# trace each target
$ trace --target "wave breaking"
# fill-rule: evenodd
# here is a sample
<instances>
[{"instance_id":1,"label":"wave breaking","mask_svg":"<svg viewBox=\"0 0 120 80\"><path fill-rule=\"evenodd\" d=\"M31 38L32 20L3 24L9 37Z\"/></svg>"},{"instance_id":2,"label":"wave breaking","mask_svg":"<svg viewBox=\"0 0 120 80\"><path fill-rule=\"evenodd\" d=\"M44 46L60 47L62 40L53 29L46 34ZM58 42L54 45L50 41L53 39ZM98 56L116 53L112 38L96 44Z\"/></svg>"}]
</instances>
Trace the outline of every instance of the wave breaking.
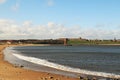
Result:
<instances>
[{"instance_id":1,"label":"wave breaking","mask_svg":"<svg viewBox=\"0 0 120 80\"><path fill-rule=\"evenodd\" d=\"M33 57L25 56L24 56L20 54L16 54L14 53L13 55L20 59L30 62L35 64L42 65L48 67L54 68L60 70L71 72L76 73L89 75L98 76L104 77L115 78L120 78L120 75L115 74L111 73L100 72L94 71L90 71L77 68L74 68L62 65L55 63L50 62L46 60Z\"/></svg>"}]
</instances>

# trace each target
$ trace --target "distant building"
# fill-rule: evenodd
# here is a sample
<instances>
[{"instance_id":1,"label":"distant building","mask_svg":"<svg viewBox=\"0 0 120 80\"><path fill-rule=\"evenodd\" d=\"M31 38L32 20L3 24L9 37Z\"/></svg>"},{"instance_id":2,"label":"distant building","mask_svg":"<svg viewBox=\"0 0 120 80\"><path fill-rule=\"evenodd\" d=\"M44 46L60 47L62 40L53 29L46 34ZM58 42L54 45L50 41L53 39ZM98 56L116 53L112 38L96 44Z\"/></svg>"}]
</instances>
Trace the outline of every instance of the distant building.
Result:
<instances>
[{"instance_id":1,"label":"distant building","mask_svg":"<svg viewBox=\"0 0 120 80\"><path fill-rule=\"evenodd\" d=\"M68 45L67 44L68 39L66 38L64 38L64 45Z\"/></svg>"},{"instance_id":2,"label":"distant building","mask_svg":"<svg viewBox=\"0 0 120 80\"><path fill-rule=\"evenodd\" d=\"M5 43L9 45L12 44L12 40L11 42L10 40Z\"/></svg>"}]
</instances>

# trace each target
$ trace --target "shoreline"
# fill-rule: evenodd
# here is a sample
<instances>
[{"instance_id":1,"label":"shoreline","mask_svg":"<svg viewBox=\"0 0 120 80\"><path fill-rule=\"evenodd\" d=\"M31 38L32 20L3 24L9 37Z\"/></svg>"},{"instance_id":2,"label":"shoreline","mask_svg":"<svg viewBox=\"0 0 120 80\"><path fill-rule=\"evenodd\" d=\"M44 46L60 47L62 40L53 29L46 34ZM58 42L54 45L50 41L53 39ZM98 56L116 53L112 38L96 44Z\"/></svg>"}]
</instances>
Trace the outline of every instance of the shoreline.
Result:
<instances>
[{"instance_id":1,"label":"shoreline","mask_svg":"<svg viewBox=\"0 0 120 80\"><path fill-rule=\"evenodd\" d=\"M25 69L21 67L17 67L4 60L4 55L2 51L7 47L10 46L20 46L18 45L0 45L0 80L80 80L78 78L74 78L66 76L55 74L44 72L39 72Z\"/></svg>"},{"instance_id":2,"label":"shoreline","mask_svg":"<svg viewBox=\"0 0 120 80\"><path fill-rule=\"evenodd\" d=\"M16 73L12 73L15 75L16 75L18 70L16 69L21 69L20 70L20 72L18 72L23 74L19 74L19 76L23 77L21 79L17 79L20 78L16 76L16 77L17 78L13 79L15 76L13 78L13 75L11 79L8 79L8 80L34 80L32 79L39 80L51 80L51 76L52 78L52 80L80 80L80 78L86 79L90 78L88 79L93 80L94 77L96 79L94 80L105 79L109 79L108 77L104 78L106 77L92 75L86 74L81 74L77 75L80 77L73 77L60 74L51 73L49 72L45 72L39 71L29 70L25 68L23 67L25 66L19 65L21 66L17 66L12 64L7 61L6 61L3 59L4 55L2 51L3 50L7 47L11 47L14 46L12 47L17 46L34 46L36 45L29 44L25 45L0 45L0 51L1 49L0 56L0 63L1 65L1 61L2 61L7 64L11 65L11 66L7 66L7 67L11 67L12 66L11 71L10 72L14 71L14 68L16 68L15 72L16 71ZM112 77L110 77L110 79L116 79L118 78ZM2 80L7 80L6 78L3 78ZM33 78L29 78L30 75L33 75L31 77ZM0 79L1 79L1 75L2 74L0 74ZM10 73L8 72L6 71L6 73ZM2 54L2 59L1 57ZM42 76L45 75L44 77ZM43 46L42 44L41 46ZM1 70L0 71L0 72L1 73ZM1 69L1 67L0 68Z\"/></svg>"}]
</instances>

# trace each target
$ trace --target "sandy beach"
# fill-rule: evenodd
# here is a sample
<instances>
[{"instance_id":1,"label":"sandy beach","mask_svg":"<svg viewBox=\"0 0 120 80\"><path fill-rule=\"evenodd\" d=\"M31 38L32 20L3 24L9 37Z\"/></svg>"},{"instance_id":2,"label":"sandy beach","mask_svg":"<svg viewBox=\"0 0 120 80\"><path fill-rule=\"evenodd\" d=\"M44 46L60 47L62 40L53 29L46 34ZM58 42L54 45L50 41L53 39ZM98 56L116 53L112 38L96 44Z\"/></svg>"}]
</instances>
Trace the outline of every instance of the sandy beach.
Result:
<instances>
[{"instance_id":1,"label":"sandy beach","mask_svg":"<svg viewBox=\"0 0 120 80\"><path fill-rule=\"evenodd\" d=\"M80 80L78 78L74 78L60 75L43 72L40 72L29 70L19 67L17 67L11 64L6 61L4 61L4 56L2 50L4 50L5 47L7 47L7 45L0 45L0 80Z\"/></svg>"}]
</instances>

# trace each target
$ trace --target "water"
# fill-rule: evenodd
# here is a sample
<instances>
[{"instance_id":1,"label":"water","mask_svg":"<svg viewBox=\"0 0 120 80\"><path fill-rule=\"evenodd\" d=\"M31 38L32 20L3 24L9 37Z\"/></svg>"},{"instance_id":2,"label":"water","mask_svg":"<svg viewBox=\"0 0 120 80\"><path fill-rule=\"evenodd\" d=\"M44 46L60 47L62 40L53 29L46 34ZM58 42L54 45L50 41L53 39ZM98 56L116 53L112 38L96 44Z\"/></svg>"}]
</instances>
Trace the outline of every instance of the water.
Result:
<instances>
[{"instance_id":1,"label":"water","mask_svg":"<svg viewBox=\"0 0 120 80\"><path fill-rule=\"evenodd\" d=\"M16 47L8 48L5 50L5 54L7 54L5 58L7 60L14 64L22 63L24 65L29 68L35 68L35 70L44 70L48 71L60 73L59 72L58 70L62 70L63 72L66 71L78 74L83 73L83 74L100 76L107 77L111 76L118 77L120 78L120 46L25 46L23 47ZM56 71L52 70L51 68L53 68L57 69ZM9 52L9 56L8 54ZM71 75L70 73L69 75ZM43 66L45 67L42 67ZM49 68L50 67L50 70Z\"/></svg>"}]
</instances>

